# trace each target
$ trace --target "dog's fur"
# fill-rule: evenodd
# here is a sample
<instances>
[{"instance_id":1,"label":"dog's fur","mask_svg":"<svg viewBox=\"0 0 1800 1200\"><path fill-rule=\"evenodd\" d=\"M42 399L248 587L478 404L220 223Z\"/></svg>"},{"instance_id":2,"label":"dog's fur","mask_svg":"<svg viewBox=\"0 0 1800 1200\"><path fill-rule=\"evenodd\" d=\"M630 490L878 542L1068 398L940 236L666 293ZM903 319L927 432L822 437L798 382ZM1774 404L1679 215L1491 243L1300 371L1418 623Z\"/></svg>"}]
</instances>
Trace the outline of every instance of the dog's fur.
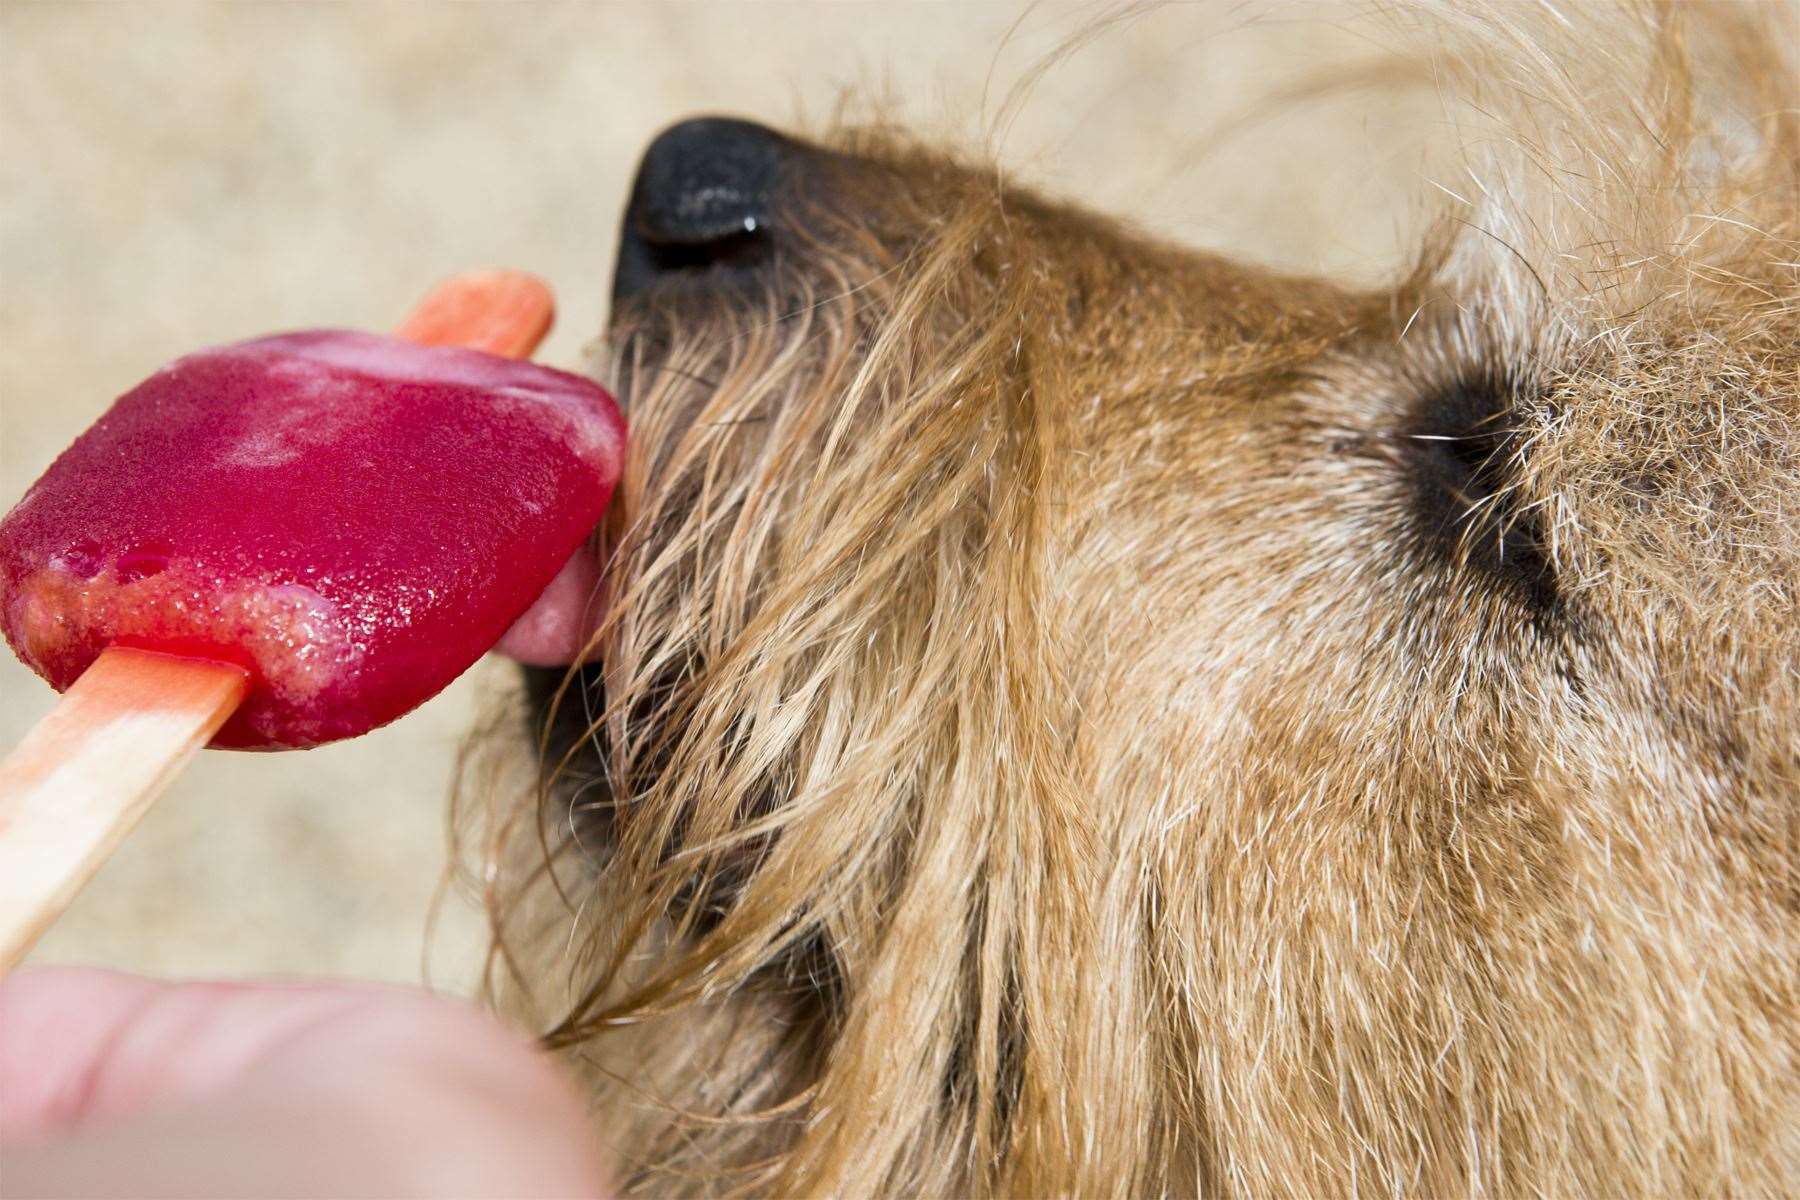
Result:
<instances>
[{"instance_id":1,"label":"dog's fur","mask_svg":"<svg viewBox=\"0 0 1800 1200\"><path fill-rule=\"evenodd\" d=\"M675 279L616 313L605 374L629 401L634 443L610 530L609 614L594 667L556 688L539 808L500 800L485 843L504 987L583 1065L626 1184L648 1193L1133 1195L1789 1195L1800 1186L1800 154L1790 8L1403 10L1468 136L1470 171L1451 213L1398 285L1364 292L1170 247L885 135L839 133L785 199L791 219L753 286Z\"/></svg>"}]
</instances>

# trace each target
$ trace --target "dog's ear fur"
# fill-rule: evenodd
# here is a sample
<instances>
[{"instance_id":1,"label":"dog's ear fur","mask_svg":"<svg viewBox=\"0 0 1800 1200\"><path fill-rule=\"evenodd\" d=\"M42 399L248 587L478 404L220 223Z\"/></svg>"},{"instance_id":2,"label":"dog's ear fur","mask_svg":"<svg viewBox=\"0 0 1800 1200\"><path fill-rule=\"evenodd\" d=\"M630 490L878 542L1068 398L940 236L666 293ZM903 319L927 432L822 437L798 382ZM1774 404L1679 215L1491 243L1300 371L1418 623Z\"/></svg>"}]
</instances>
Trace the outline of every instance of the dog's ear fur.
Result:
<instances>
[{"instance_id":1,"label":"dog's ear fur","mask_svg":"<svg viewBox=\"0 0 1800 1200\"><path fill-rule=\"evenodd\" d=\"M1469 170L1413 273L1393 288L1364 294L1177 254L887 139L846 132L835 143L882 170L855 219L822 210L805 260L780 267L764 299L690 297L623 317L609 370L633 393L633 458L619 494L602 688L564 693L547 776L517 787L470 775L496 932L495 985L583 1063L625 1168L647 1192L1146 1194L1166 1192L1779 1193L1798 1173L1796 851L1800 702L1800 364L1795 339L1800 150L1791 21L1750 6L1532 7L1465 4L1401 7L1387 35L1430 65L1467 140Z\"/></svg>"}]
</instances>

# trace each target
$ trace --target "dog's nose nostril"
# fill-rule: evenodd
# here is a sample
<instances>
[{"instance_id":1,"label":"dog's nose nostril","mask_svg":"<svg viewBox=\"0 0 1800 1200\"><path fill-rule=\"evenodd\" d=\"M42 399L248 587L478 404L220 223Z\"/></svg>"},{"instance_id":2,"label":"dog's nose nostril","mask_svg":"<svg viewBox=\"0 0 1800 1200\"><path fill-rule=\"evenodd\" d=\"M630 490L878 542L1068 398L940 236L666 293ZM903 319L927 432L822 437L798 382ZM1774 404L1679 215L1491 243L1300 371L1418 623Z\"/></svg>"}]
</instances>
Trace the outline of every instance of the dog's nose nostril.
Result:
<instances>
[{"instance_id":1,"label":"dog's nose nostril","mask_svg":"<svg viewBox=\"0 0 1800 1200\"><path fill-rule=\"evenodd\" d=\"M729 118L695 118L670 127L652 142L641 162L624 221L614 291L616 298L638 293L671 273L716 267L749 268L759 264L769 253L774 217L771 205L794 144L765 126Z\"/></svg>"}]
</instances>

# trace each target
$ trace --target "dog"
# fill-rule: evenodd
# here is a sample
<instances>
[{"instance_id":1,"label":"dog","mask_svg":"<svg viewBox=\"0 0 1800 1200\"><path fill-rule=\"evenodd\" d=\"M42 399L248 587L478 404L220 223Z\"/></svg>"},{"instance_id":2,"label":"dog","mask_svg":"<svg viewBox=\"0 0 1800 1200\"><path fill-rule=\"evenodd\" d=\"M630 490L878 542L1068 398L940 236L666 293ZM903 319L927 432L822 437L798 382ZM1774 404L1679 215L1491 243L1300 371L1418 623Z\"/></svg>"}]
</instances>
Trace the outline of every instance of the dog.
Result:
<instances>
[{"instance_id":1,"label":"dog","mask_svg":"<svg viewBox=\"0 0 1800 1200\"><path fill-rule=\"evenodd\" d=\"M795 1195L1790 1195L1800 1188L1800 133L1790 8L1430 7L1396 13L1463 123L1469 171L1403 277L1378 288L1293 276L1158 241L889 130L846 129L812 142L722 117L679 123L649 146L628 205L603 362L633 427L628 467L596 552L605 580L577 665L527 670L528 717L480 743L536 746L523 787L484 780L465 793L495 931L493 989L581 1070L626 1192Z\"/></svg>"}]
</instances>

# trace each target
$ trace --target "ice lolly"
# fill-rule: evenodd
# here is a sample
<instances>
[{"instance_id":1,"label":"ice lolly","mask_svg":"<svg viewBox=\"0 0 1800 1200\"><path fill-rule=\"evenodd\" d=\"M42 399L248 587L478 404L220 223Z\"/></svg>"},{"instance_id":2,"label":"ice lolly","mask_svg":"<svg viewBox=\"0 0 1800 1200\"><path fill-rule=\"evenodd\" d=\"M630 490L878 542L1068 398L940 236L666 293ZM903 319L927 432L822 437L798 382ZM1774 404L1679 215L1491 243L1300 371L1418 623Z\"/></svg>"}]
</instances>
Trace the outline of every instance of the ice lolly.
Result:
<instances>
[{"instance_id":1,"label":"ice lolly","mask_svg":"<svg viewBox=\"0 0 1800 1200\"><path fill-rule=\"evenodd\" d=\"M64 453L0 525L0 626L19 657L61 691L113 644L235 663L250 673L250 694L214 738L214 745L258 749L298 748L358 735L407 712L440 690L496 642L594 528L617 476L622 440L619 418L606 394L586 379L541 366L352 332L318 331L262 338L200 352L174 362L131 391Z\"/></svg>"},{"instance_id":2,"label":"ice lolly","mask_svg":"<svg viewBox=\"0 0 1800 1200\"><path fill-rule=\"evenodd\" d=\"M285 750L355 736L400 716L442 689L499 639L585 541L604 509L620 468L624 428L616 406L600 387L578 376L500 356L528 354L549 325L549 294L533 281L497 272L460 281L435 295L394 338L336 330L283 334L201 351L174 362L126 394L59 458L0 523L0 628L19 657L77 704L108 692L165 691L206 679L223 714L197 737L223 747ZM11 759L0 771L0 848L11 837L9 799L21 776Z\"/></svg>"}]
</instances>

